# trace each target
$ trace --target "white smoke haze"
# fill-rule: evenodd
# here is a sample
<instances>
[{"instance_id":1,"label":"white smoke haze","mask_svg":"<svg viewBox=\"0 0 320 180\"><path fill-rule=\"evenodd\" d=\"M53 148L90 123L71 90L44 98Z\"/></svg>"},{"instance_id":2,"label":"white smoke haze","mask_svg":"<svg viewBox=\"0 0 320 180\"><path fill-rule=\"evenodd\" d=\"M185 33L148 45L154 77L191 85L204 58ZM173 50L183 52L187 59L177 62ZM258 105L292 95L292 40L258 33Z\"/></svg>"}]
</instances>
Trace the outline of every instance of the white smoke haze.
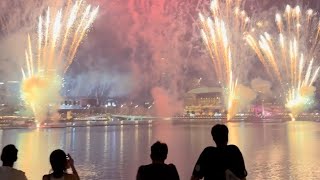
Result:
<instances>
[{"instance_id":1,"label":"white smoke haze","mask_svg":"<svg viewBox=\"0 0 320 180\"><path fill-rule=\"evenodd\" d=\"M3 81L16 80L14 81L21 80L22 76L20 71L19 70L24 61L25 55L24 57L24 53L26 46L26 34L24 33L19 33L17 32L4 37L0 40L0 76L1 76L0 80Z\"/></svg>"},{"instance_id":2,"label":"white smoke haze","mask_svg":"<svg viewBox=\"0 0 320 180\"><path fill-rule=\"evenodd\" d=\"M117 71L110 70L103 73L98 72L94 71L83 72L79 74L75 75L75 77L67 77L66 80L70 87L70 88L64 90L71 90L67 94L71 96L85 97L88 96L108 96L113 98L116 97L120 97L128 95L131 91L134 85L133 80L130 75L117 72ZM105 94L107 90L107 94Z\"/></svg>"},{"instance_id":3,"label":"white smoke haze","mask_svg":"<svg viewBox=\"0 0 320 180\"><path fill-rule=\"evenodd\" d=\"M237 85L235 88L235 92L234 97L231 102L232 103L227 105L231 106L228 109L228 116L232 118L233 117L239 112L244 111L248 111L250 108L251 103L256 99L257 95L257 93L251 88L245 85L241 84L237 84Z\"/></svg>"},{"instance_id":4,"label":"white smoke haze","mask_svg":"<svg viewBox=\"0 0 320 180\"><path fill-rule=\"evenodd\" d=\"M40 16L46 7L47 9L47 6L53 3L51 1L37 0L2 0L0 3L0 35L10 35L11 33L20 32L24 32L29 31L36 28L37 18L38 20L39 14Z\"/></svg>"},{"instance_id":5,"label":"white smoke haze","mask_svg":"<svg viewBox=\"0 0 320 180\"><path fill-rule=\"evenodd\" d=\"M239 107L238 111L247 110L248 110L249 106L253 100L255 100L257 93L249 87L245 86L246 85L239 84L236 88L237 97L239 97Z\"/></svg>"},{"instance_id":6,"label":"white smoke haze","mask_svg":"<svg viewBox=\"0 0 320 180\"><path fill-rule=\"evenodd\" d=\"M254 79L251 82L251 87L255 92L260 93L267 96L271 96L272 94L271 88L272 86L271 82L267 81L268 80L263 80L263 79L259 77Z\"/></svg>"}]
</instances>

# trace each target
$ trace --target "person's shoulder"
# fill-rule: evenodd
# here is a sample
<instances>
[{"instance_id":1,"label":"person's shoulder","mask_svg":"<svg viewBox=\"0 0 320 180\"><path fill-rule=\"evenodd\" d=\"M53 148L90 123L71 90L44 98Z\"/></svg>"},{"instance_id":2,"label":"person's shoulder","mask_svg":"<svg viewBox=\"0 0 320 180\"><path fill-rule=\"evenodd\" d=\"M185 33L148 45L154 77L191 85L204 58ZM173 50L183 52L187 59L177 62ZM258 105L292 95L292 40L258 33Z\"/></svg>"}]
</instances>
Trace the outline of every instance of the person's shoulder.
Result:
<instances>
[{"instance_id":1,"label":"person's shoulder","mask_svg":"<svg viewBox=\"0 0 320 180\"><path fill-rule=\"evenodd\" d=\"M209 146L205 148L204 149L202 153L205 154L214 152L216 149L216 147L210 146Z\"/></svg>"},{"instance_id":2,"label":"person's shoulder","mask_svg":"<svg viewBox=\"0 0 320 180\"><path fill-rule=\"evenodd\" d=\"M0 170L0 176L1 174L6 175L6 174L8 175L14 179L19 180L25 180L27 179L25 174L26 173L22 171L14 168L8 167L1 167Z\"/></svg>"},{"instance_id":3,"label":"person's shoulder","mask_svg":"<svg viewBox=\"0 0 320 180\"><path fill-rule=\"evenodd\" d=\"M49 180L49 176L51 175L44 175L42 179L45 180Z\"/></svg>"},{"instance_id":4,"label":"person's shoulder","mask_svg":"<svg viewBox=\"0 0 320 180\"><path fill-rule=\"evenodd\" d=\"M175 167L176 166L172 163L168 164L167 165L171 167Z\"/></svg>"},{"instance_id":5,"label":"person's shoulder","mask_svg":"<svg viewBox=\"0 0 320 180\"><path fill-rule=\"evenodd\" d=\"M13 177L15 178L13 179L26 180L27 178L25 172L22 171L18 169L12 168L11 168L9 172L6 173L10 173L12 178Z\"/></svg>"},{"instance_id":6,"label":"person's shoulder","mask_svg":"<svg viewBox=\"0 0 320 180\"><path fill-rule=\"evenodd\" d=\"M176 169L176 166L174 164L170 163L171 164L167 164L168 167L172 169Z\"/></svg>"},{"instance_id":7,"label":"person's shoulder","mask_svg":"<svg viewBox=\"0 0 320 180\"><path fill-rule=\"evenodd\" d=\"M240 149L235 145L231 144L227 146L228 149L232 151L240 151Z\"/></svg>"},{"instance_id":8,"label":"person's shoulder","mask_svg":"<svg viewBox=\"0 0 320 180\"><path fill-rule=\"evenodd\" d=\"M146 169L150 169L152 164L147 164L149 165L141 165L138 169L139 172L145 171Z\"/></svg>"},{"instance_id":9,"label":"person's shoulder","mask_svg":"<svg viewBox=\"0 0 320 180\"><path fill-rule=\"evenodd\" d=\"M15 169L17 171L15 172L21 175L25 176L25 172L21 170Z\"/></svg>"},{"instance_id":10,"label":"person's shoulder","mask_svg":"<svg viewBox=\"0 0 320 180\"><path fill-rule=\"evenodd\" d=\"M216 148L217 147L209 146L205 148L204 148L203 152L207 152L214 151Z\"/></svg>"},{"instance_id":11,"label":"person's shoulder","mask_svg":"<svg viewBox=\"0 0 320 180\"><path fill-rule=\"evenodd\" d=\"M72 180L76 179L76 176L74 174L70 174L66 173L64 175L64 179L67 180Z\"/></svg>"},{"instance_id":12,"label":"person's shoulder","mask_svg":"<svg viewBox=\"0 0 320 180\"><path fill-rule=\"evenodd\" d=\"M24 171L13 168L12 168L11 172L12 170L12 175L13 173L15 177L19 177L21 179L26 179L26 176Z\"/></svg>"},{"instance_id":13,"label":"person's shoulder","mask_svg":"<svg viewBox=\"0 0 320 180\"><path fill-rule=\"evenodd\" d=\"M179 176L176 166L173 164L171 163L166 165L169 167L169 171L171 175L170 174L171 178L172 179L180 179Z\"/></svg>"},{"instance_id":14,"label":"person's shoulder","mask_svg":"<svg viewBox=\"0 0 320 180\"><path fill-rule=\"evenodd\" d=\"M242 154L239 148L235 145L228 145L227 148L227 152L229 155L236 156L242 156Z\"/></svg>"},{"instance_id":15,"label":"person's shoulder","mask_svg":"<svg viewBox=\"0 0 320 180\"><path fill-rule=\"evenodd\" d=\"M26 173L22 171L14 168L13 167L5 166L0 166L0 171L5 171L14 173L19 174L24 174Z\"/></svg>"},{"instance_id":16,"label":"person's shoulder","mask_svg":"<svg viewBox=\"0 0 320 180\"><path fill-rule=\"evenodd\" d=\"M140 169L144 169L152 166L152 164L147 164L149 165L142 165L138 168Z\"/></svg>"},{"instance_id":17,"label":"person's shoulder","mask_svg":"<svg viewBox=\"0 0 320 180\"><path fill-rule=\"evenodd\" d=\"M25 172L21 170L15 169L17 173L21 174L25 174Z\"/></svg>"}]
</instances>

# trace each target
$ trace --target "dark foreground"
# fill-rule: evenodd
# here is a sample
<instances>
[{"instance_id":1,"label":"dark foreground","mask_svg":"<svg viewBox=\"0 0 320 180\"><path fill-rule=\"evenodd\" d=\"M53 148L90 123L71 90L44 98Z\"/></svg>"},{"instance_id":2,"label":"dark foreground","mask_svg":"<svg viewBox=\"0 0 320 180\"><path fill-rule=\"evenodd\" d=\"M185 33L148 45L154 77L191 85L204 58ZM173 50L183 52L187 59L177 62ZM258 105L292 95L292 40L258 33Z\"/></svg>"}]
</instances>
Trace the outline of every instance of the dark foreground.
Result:
<instances>
[{"instance_id":1,"label":"dark foreground","mask_svg":"<svg viewBox=\"0 0 320 180\"><path fill-rule=\"evenodd\" d=\"M155 121L147 124L111 126L40 129L24 129L0 130L0 148L9 143L16 144L19 150L19 158L17 162L17 168L24 170L29 178L33 180L41 179L42 175L48 173L50 169L48 158L53 149L61 148L73 155L76 166L82 179L91 179L130 180L135 178L136 171L140 164L149 164L149 148L157 139L166 142L170 148L167 162L172 162L177 166L181 179L189 179L195 162L203 148L213 143L210 134L210 130L214 122L210 121L192 122L188 120L178 122L166 121ZM318 142L320 142L320 124L316 122L301 121L293 122L234 122L227 123L230 133L230 142L239 146L244 156L249 174L248 179L320 179L320 154Z\"/></svg>"}]
</instances>

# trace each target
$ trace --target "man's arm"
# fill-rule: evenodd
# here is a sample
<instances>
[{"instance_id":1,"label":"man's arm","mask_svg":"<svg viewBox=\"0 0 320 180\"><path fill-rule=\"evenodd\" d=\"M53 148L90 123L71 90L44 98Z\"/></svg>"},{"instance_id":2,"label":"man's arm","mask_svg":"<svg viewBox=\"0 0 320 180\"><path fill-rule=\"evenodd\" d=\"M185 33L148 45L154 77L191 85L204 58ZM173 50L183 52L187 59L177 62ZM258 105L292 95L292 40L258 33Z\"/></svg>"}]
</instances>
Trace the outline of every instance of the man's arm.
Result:
<instances>
[{"instance_id":1,"label":"man's arm","mask_svg":"<svg viewBox=\"0 0 320 180\"><path fill-rule=\"evenodd\" d=\"M137 172L136 179L137 180L142 180L141 173L141 171L142 167L140 166Z\"/></svg>"},{"instance_id":2,"label":"man's arm","mask_svg":"<svg viewBox=\"0 0 320 180\"><path fill-rule=\"evenodd\" d=\"M15 174L15 178L13 179L26 180L27 180L27 178L25 174L25 172L18 170L16 176Z\"/></svg>"},{"instance_id":3,"label":"man's arm","mask_svg":"<svg viewBox=\"0 0 320 180\"><path fill-rule=\"evenodd\" d=\"M48 175L44 175L42 179L43 180L49 180Z\"/></svg>"},{"instance_id":4,"label":"man's arm","mask_svg":"<svg viewBox=\"0 0 320 180\"><path fill-rule=\"evenodd\" d=\"M74 161L72 157L71 158L70 154L67 155L69 159L68 161L73 173L74 179L76 180L80 180L80 178L74 165Z\"/></svg>"},{"instance_id":5,"label":"man's arm","mask_svg":"<svg viewBox=\"0 0 320 180\"><path fill-rule=\"evenodd\" d=\"M192 175L191 178L191 180L200 180L200 178L198 177L196 177Z\"/></svg>"},{"instance_id":6,"label":"man's arm","mask_svg":"<svg viewBox=\"0 0 320 180\"><path fill-rule=\"evenodd\" d=\"M27 180L27 178L25 174L23 174L23 176L22 180Z\"/></svg>"},{"instance_id":7,"label":"man's arm","mask_svg":"<svg viewBox=\"0 0 320 180\"><path fill-rule=\"evenodd\" d=\"M171 171L172 175L172 179L176 180L180 180L178 172L175 165L173 164L169 164L169 166L172 170Z\"/></svg>"},{"instance_id":8,"label":"man's arm","mask_svg":"<svg viewBox=\"0 0 320 180\"><path fill-rule=\"evenodd\" d=\"M207 154L209 149L209 147L208 147L204 149L200 155L195 165L191 178L191 180L199 180L203 178L204 176L204 167L205 169L204 164L205 164L204 162L206 159Z\"/></svg>"},{"instance_id":9,"label":"man's arm","mask_svg":"<svg viewBox=\"0 0 320 180\"><path fill-rule=\"evenodd\" d=\"M239 157L240 171L240 176L239 176L241 180L246 180L246 176L248 175L247 172L245 165L244 159L242 154L240 150L238 148Z\"/></svg>"},{"instance_id":10,"label":"man's arm","mask_svg":"<svg viewBox=\"0 0 320 180\"><path fill-rule=\"evenodd\" d=\"M232 154L234 162L234 166L232 170L232 171L236 176L242 180L246 180L245 179L247 175L247 171L246 171L244 159L240 150L237 146L233 145L231 145L232 150Z\"/></svg>"}]
</instances>

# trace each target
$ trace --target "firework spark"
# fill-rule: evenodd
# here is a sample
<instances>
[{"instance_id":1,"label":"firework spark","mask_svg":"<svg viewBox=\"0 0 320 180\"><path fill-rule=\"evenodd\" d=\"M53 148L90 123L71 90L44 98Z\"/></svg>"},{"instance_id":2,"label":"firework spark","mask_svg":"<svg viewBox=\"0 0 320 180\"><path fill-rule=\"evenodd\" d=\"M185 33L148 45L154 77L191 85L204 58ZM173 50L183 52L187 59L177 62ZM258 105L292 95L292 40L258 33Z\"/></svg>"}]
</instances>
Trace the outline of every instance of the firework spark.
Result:
<instances>
[{"instance_id":1,"label":"firework spark","mask_svg":"<svg viewBox=\"0 0 320 180\"><path fill-rule=\"evenodd\" d=\"M228 110L228 119L229 119L236 114L238 107L236 102L238 98L237 91L239 73L238 71L238 65L241 63L248 57L243 48L243 35L250 29L249 24L249 18L244 10L240 10L243 3L243 0L228 0L224 3L221 3L217 0L212 0L210 8L212 15L211 17L205 17L202 13L199 14L201 25L201 34L205 44L213 62L214 70L217 78L225 90L224 94L225 98L226 106Z\"/></svg>"},{"instance_id":2,"label":"firework spark","mask_svg":"<svg viewBox=\"0 0 320 180\"><path fill-rule=\"evenodd\" d=\"M89 30L97 15L99 7L93 9L90 5L86 5L82 0L77 0L70 9L68 6L64 9L56 10L53 8L48 8L45 17L40 16L38 26L36 40L37 48L33 47L33 41L28 34L28 47L25 52L26 60L26 68L22 68L23 79L22 88L21 86L22 97L27 105L31 107L37 120L44 119L49 104L56 104L59 100L59 92L61 88L61 79L63 75L67 70L74 59L78 48L83 39Z\"/></svg>"},{"instance_id":3,"label":"firework spark","mask_svg":"<svg viewBox=\"0 0 320 180\"><path fill-rule=\"evenodd\" d=\"M275 15L275 22L278 29L278 38L273 38L271 34L265 33L256 38L252 35L247 35L246 40L255 52L262 63L269 72L273 72L273 78L277 79L286 95L286 106L291 112L293 117L294 117L306 109L313 99L315 89L312 85L318 76L319 67L313 67L313 59L317 57L318 51L314 51L318 48L320 26L313 10L309 9L303 14L300 7L291 8L288 4L284 13ZM308 67L304 68L306 64Z\"/></svg>"}]
</instances>

